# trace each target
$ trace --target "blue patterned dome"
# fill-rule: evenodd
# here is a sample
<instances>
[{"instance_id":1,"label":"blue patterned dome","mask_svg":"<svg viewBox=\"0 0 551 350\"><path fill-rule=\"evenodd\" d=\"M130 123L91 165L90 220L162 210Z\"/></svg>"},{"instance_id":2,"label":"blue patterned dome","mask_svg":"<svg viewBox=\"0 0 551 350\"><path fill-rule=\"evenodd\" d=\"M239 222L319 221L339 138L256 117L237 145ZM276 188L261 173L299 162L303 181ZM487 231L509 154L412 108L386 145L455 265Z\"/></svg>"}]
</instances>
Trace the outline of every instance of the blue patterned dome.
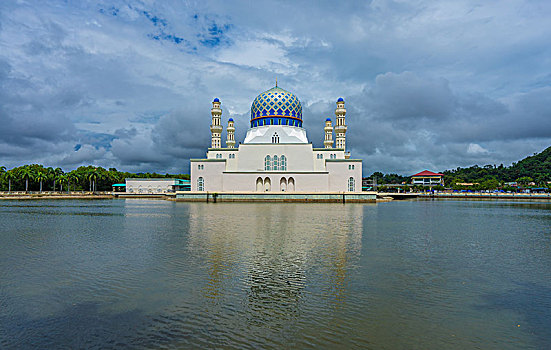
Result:
<instances>
[{"instance_id":1,"label":"blue patterned dome","mask_svg":"<svg viewBox=\"0 0 551 350\"><path fill-rule=\"evenodd\" d=\"M251 127L255 127L267 125L286 125L302 127L302 107L298 98L293 94L277 86L262 93L255 98L251 107Z\"/></svg>"}]
</instances>

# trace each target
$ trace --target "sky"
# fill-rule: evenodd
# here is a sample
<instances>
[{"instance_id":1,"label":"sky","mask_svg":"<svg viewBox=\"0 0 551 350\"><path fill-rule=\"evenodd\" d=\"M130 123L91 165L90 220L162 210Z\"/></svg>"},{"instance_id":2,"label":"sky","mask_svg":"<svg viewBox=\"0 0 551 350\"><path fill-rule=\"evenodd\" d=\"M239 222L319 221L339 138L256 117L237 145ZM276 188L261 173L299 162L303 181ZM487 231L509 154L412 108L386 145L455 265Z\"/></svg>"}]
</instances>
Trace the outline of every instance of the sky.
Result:
<instances>
[{"instance_id":1,"label":"sky","mask_svg":"<svg viewBox=\"0 0 551 350\"><path fill-rule=\"evenodd\" d=\"M222 125L231 117L235 120L237 141L242 141L249 125L251 101L260 93L274 86L276 78L280 87L297 95L303 105L303 124L314 147L323 147L324 119L333 118L338 96L346 100L347 147L353 158L363 159L364 176L376 171L410 175L425 169L436 171L474 165L509 164L551 146L551 1L486 0L322 1L29 1L1 0L0 5L0 164L10 168L24 164L37 163L69 170L89 164L133 172L189 173L189 158L203 158L210 144L211 102L216 96L222 101Z\"/></svg>"}]
</instances>

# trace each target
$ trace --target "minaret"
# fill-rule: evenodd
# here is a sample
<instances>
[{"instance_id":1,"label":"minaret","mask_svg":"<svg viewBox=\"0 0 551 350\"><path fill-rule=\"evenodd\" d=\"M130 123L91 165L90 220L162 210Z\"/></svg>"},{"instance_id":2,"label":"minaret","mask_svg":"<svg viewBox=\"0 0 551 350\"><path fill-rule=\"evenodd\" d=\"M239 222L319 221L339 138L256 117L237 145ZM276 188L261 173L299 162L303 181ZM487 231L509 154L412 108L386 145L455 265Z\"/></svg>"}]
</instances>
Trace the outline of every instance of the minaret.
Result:
<instances>
[{"instance_id":1,"label":"minaret","mask_svg":"<svg viewBox=\"0 0 551 350\"><path fill-rule=\"evenodd\" d=\"M211 148L221 148L221 132L222 134L221 117L222 111L220 107L220 100L217 98L215 98L212 103L213 106L211 110L212 119L212 123L210 127L211 133Z\"/></svg>"},{"instance_id":2,"label":"minaret","mask_svg":"<svg viewBox=\"0 0 551 350\"><path fill-rule=\"evenodd\" d=\"M234 122L233 118L229 118L228 123L227 130L227 134L226 147L229 148L235 148L235 142L234 133L235 131Z\"/></svg>"},{"instance_id":3,"label":"minaret","mask_svg":"<svg viewBox=\"0 0 551 350\"><path fill-rule=\"evenodd\" d=\"M327 118L325 122L325 128L324 126L325 135L324 144L325 148L333 148L333 141L332 137L333 131L332 122L330 118Z\"/></svg>"},{"instance_id":4,"label":"minaret","mask_svg":"<svg viewBox=\"0 0 551 350\"><path fill-rule=\"evenodd\" d=\"M345 104L344 99L341 97L336 101L337 107L335 111L336 121L335 131L336 139L336 148L342 149L346 151L346 138L345 133L346 135L347 127L345 121L346 110L344 106Z\"/></svg>"}]
</instances>

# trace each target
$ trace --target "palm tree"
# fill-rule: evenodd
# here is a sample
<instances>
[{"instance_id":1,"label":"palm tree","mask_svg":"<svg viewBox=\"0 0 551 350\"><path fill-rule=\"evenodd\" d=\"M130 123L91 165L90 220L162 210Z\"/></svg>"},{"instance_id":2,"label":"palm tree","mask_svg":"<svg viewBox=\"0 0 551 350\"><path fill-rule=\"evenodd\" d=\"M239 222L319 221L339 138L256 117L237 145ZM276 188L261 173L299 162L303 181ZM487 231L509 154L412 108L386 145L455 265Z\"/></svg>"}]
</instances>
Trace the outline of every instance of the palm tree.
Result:
<instances>
[{"instance_id":1,"label":"palm tree","mask_svg":"<svg viewBox=\"0 0 551 350\"><path fill-rule=\"evenodd\" d=\"M59 182L60 184L60 189L61 193L63 191L62 189L63 181L67 180L66 179L65 175L63 173L57 174L56 175L54 170L54 193L55 191L55 186L56 182Z\"/></svg>"},{"instance_id":2,"label":"palm tree","mask_svg":"<svg viewBox=\"0 0 551 350\"><path fill-rule=\"evenodd\" d=\"M52 171L52 176L54 181L53 186L53 191L55 192L56 185L56 181L59 181L61 176L63 175L63 170L59 167Z\"/></svg>"},{"instance_id":3,"label":"palm tree","mask_svg":"<svg viewBox=\"0 0 551 350\"><path fill-rule=\"evenodd\" d=\"M74 172L70 172L67 176L68 188L68 194L70 191L70 182L73 181L75 182L79 180L79 176Z\"/></svg>"},{"instance_id":4,"label":"palm tree","mask_svg":"<svg viewBox=\"0 0 551 350\"><path fill-rule=\"evenodd\" d=\"M25 192L28 192L28 184L29 180L34 178L34 173L32 169L25 167L26 168L22 168L19 172L20 177L26 181Z\"/></svg>"},{"instance_id":5,"label":"palm tree","mask_svg":"<svg viewBox=\"0 0 551 350\"><path fill-rule=\"evenodd\" d=\"M46 180L48 181L52 179L54 179L54 169L51 167L47 167L45 172L46 176ZM55 180L54 181L55 183Z\"/></svg>"},{"instance_id":6,"label":"palm tree","mask_svg":"<svg viewBox=\"0 0 551 350\"><path fill-rule=\"evenodd\" d=\"M68 182L68 176L64 174L60 174L62 175L58 175L57 179L60 183L60 192L64 191L63 190L63 184L64 182Z\"/></svg>"},{"instance_id":7,"label":"palm tree","mask_svg":"<svg viewBox=\"0 0 551 350\"><path fill-rule=\"evenodd\" d=\"M93 185L92 189L94 193L95 191L96 193L96 183L97 179L101 178L101 173L97 170L99 169L95 168L88 173L88 178Z\"/></svg>"},{"instance_id":8,"label":"palm tree","mask_svg":"<svg viewBox=\"0 0 551 350\"><path fill-rule=\"evenodd\" d=\"M40 192L42 192L42 182L47 179L47 177L45 173L41 171L40 171L36 174L35 179L35 180L40 182Z\"/></svg>"},{"instance_id":9,"label":"palm tree","mask_svg":"<svg viewBox=\"0 0 551 350\"><path fill-rule=\"evenodd\" d=\"M4 176L8 181L8 193L12 192L11 191L11 180L15 178L15 174L14 174L13 170L10 170L6 171Z\"/></svg>"},{"instance_id":10,"label":"palm tree","mask_svg":"<svg viewBox=\"0 0 551 350\"><path fill-rule=\"evenodd\" d=\"M4 166L0 166L0 178L3 177L5 177L6 171L6 167Z\"/></svg>"}]
</instances>

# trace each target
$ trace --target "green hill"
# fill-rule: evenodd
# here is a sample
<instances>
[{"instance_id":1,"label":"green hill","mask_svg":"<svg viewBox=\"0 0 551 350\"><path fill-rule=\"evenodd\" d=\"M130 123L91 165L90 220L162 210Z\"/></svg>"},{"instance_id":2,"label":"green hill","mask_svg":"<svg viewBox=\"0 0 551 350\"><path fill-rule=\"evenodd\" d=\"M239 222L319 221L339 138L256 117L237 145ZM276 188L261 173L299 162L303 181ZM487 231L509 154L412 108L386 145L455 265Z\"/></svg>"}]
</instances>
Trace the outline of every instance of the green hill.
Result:
<instances>
[{"instance_id":1,"label":"green hill","mask_svg":"<svg viewBox=\"0 0 551 350\"><path fill-rule=\"evenodd\" d=\"M527 184L531 182L535 182L537 186L546 186L548 181L551 181L551 147L549 147L541 152L525 158L515 163L508 167L504 167L502 163L500 166L492 165L486 165L482 167L475 165L468 168L458 168L454 170L447 170L443 172L445 176L445 182L448 186L458 182L467 182L480 183L483 188L496 188L500 183L517 181L523 184Z\"/></svg>"}]
</instances>

